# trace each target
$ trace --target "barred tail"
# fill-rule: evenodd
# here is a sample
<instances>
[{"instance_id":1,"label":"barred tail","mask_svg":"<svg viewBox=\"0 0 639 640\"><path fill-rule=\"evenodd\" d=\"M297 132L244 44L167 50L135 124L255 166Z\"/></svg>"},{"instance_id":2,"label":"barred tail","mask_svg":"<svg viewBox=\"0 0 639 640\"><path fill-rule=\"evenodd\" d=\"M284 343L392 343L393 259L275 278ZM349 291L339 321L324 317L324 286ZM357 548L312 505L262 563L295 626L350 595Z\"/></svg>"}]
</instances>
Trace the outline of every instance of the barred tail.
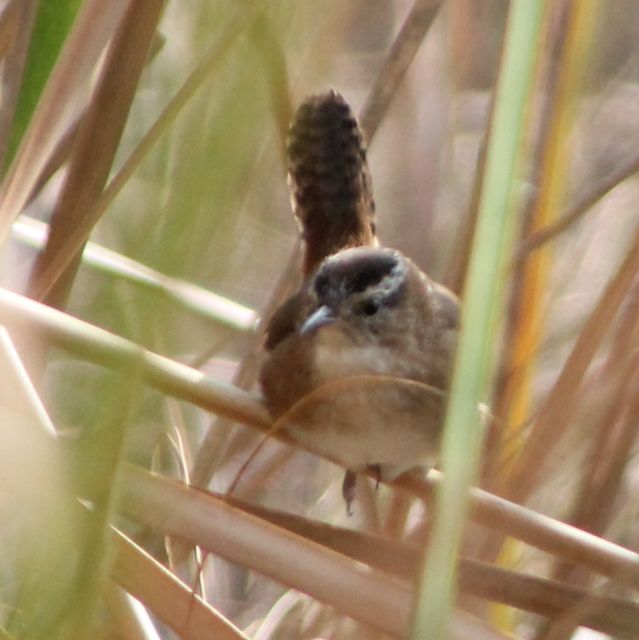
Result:
<instances>
[{"instance_id":1,"label":"barred tail","mask_svg":"<svg viewBox=\"0 0 639 640\"><path fill-rule=\"evenodd\" d=\"M305 245L304 274L312 273L324 258L346 247L375 244L374 203L362 132L352 110L341 95L333 91L310 97L300 106L290 127L287 149L289 180L294 213L300 224Z\"/></svg>"}]
</instances>

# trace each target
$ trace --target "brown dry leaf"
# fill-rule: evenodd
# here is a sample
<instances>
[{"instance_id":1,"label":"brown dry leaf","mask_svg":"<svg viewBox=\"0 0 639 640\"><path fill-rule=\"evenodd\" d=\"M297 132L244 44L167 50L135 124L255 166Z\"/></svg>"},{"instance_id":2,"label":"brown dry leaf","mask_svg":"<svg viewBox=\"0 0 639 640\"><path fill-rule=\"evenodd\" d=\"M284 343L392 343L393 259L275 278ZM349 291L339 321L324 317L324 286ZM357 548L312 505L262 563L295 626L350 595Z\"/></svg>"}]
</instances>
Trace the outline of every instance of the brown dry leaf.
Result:
<instances>
[{"instance_id":1,"label":"brown dry leaf","mask_svg":"<svg viewBox=\"0 0 639 640\"><path fill-rule=\"evenodd\" d=\"M15 0L5 6L0 16L0 58L3 62L2 85L2 101L0 109L0 166L4 165L4 160L9 140L9 136L17 104L29 44L38 5L37 0Z\"/></svg>"},{"instance_id":2,"label":"brown dry leaf","mask_svg":"<svg viewBox=\"0 0 639 640\"><path fill-rule=\"evenodd\" d=\"M41 172L55 149L57 143L84 106L87 86L106 44L111 37L129 3L124 0L113 0L107 3L100 0L87 0L82 6L32 118L31 122L0 190L0 245L6 240L10 227L28 200Z\"/></svg>"},{"instance_id":3,"label":"brown dry leaf","mask_svg":"<svg viewBox=\"0 0 639 640\"><path fill-rule=\"evenodd\" d=\"M64 307L80 259L81 247L68 246L68 236L78 229L82 221L104 189L127 118L132 100L154 36L163 6L162 0L155 0L141 5L131 3L113 34L105 61L100 72L90 106L83 117L73 149L65 182L51 218L49 234L45 250L39 254L31 277L30 296L38 299L45 299L54 306Z\"/></svg>"},{"instance_id":4,"label":"brown dry leaf","mask_svg":"<svg viewBox=\"0 0 639 640\"><path fill-rule=\"evenodd\" d=\"M394 635L402 635L407 625L411 602L410 590L376 570L370 569L351 559L285 531L237 509L221 500L215 501L202 492L194 491L179 483L166 479L161 481L163 489L159 490L158 478L137 472L134 483L127 481L133 499L128 502L135 505L131 515L160 528L167 534L181 537L203 546L237 564L249 563L256 571L311 595L352 617L380 628ZM147 499L142 511L142 500L135 500L136 495L144 495Z\"/></svg>"},{"instance_id":5,"label":"brown dry leaf","mask_svg":"<svg viewBox=\"0 0 639 640\"><path fill-rule=\"evenodd\" d=\"M246 640L246 636L219 613L196 596L172 574L137 545L120 532L114 529L111 535L118 553L112 571L112 576L121 586L138 599L164 623L182 637L194 640L211 638L213 634L221 640Z\"/></svg>"}]
</instances>

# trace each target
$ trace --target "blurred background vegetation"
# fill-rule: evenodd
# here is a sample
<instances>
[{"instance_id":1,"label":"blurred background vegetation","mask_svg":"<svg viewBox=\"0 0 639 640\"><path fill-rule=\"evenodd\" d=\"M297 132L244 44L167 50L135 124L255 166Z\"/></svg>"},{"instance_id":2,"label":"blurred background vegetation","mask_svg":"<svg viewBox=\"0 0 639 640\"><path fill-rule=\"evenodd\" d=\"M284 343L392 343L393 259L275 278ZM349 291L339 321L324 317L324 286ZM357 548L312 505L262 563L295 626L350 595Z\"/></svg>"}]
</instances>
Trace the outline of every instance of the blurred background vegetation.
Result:
<instances>
[{"instance_id":1,"label":"blurred background vegetation","mask_svg":"<svg viewBox=\"0 0 639 640\"><path fill-rule=\"evenodd\" d=\"M283 152L287 125L298 102L311 93L337 88L363 117L382 242L402 250L425 271L462 294L479 198L486 136L501 124L490 117L511 4L506 0L210 1L3 0L0 4L0 122L2 279L0 352L2 365L0 467L0 638L376 638L408 635L413 584L431 504L394 488L363 485L353 517L347 517L340 494L341 468L272 439L249 460L264 436L232 419L263 428L266 420L254 387L261 346L260 319L298 285L298 240L288 200ZM514 220L504 302L496 301L500 333L487 402L486 444L478 486L625 547L609 547L578 536L551 550L487 520L469 525L462 555L483 565L461 565L457 602L447 638L639 638L637 490L639 247L637 224L639 149L639 7L631 0L546 2L512 212ZM599 561L588 560L580 544L602 550ZM164 481L167 477L211 491L210 495ZM167 358L153 360L132 344ZM91 325L131 341L119 342Z\"/></svg>"}]
</instances>

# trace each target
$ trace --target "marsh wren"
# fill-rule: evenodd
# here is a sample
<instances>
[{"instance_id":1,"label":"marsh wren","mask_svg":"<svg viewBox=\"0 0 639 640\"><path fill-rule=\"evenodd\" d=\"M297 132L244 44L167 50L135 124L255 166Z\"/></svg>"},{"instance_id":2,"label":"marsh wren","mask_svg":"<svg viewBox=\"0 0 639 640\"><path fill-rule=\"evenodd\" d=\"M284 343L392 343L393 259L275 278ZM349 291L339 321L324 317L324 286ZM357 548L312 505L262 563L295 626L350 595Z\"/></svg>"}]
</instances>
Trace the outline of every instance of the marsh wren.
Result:
<instances>
[{"instance_id":1,"label":"marsh wren","mask_svg":"<svg viewBox=\"0 0 639 640\"><path fill-rule=\"evenodd\" d=\"M458 323L458 301L454 294L432 280L401 252L378 245L374 221L374 206L362 132L350 108L340 95L332 91L308 99L301 105L291 125L287 148L289 179L293 207L304 241L303 282L299 290L276 311L267 326L265 347L268 352L260 376L265 402L273 418L297 441L337 461L351 471L345 483L345 497L354 476L351 472L373 467L382 479L391 479L418 465L432 465L436 454L456 342Z\"/></svg>"}]
</instances>

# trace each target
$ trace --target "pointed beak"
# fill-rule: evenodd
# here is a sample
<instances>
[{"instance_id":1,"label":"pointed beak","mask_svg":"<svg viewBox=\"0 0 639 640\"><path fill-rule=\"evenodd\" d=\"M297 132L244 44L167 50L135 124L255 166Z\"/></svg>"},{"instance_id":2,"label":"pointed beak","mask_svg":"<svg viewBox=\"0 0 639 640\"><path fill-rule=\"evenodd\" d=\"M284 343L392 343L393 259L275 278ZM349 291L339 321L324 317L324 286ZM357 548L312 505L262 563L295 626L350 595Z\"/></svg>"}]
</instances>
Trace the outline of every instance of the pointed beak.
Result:
<instances>
[{"instance_id":1,"label":"pointed beak","mask_svg":"<svg viewBox=\"0 0 639 640\"><path fill-rule=\"evenodd\" d=\"M300 335L303 335L335 321L336 317L335 312L326 305L320 307L309 316L303 324L299 331Z\"/></svg>"}]
</instances>

